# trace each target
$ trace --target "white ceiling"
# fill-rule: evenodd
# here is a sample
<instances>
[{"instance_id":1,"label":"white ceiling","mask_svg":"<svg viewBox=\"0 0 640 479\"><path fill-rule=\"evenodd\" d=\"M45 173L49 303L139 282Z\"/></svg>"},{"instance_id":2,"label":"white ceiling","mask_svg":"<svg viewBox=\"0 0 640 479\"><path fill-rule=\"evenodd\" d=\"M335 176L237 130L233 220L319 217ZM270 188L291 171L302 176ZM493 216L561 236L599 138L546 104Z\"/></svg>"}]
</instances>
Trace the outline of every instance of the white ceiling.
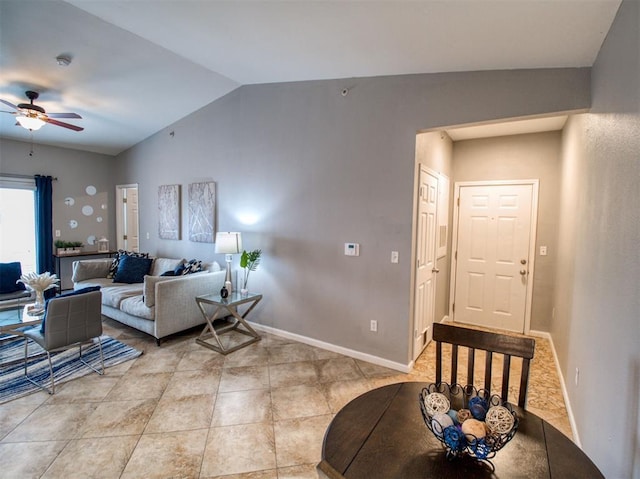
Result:
<instances>
[{"instance_id":1,"label":"white ceiling","mask_svg":"<svg viewBox=\"0 0 640 479\"><path fill-rule=\"evenodd\" d=\"M47 124L33 135L33 142L112 154L117 154L243 84L435 72L550 67L591 67L619 6L620 0L513 0L341 1L73 0L0 0L0 97L15 104L27 101L23 92L29 88L42 93L37 102L49 112L75 112L84 117L80 120L63 120L86 128L80 133ZM0 136L29 142L31 133L15 125L14 116L0 113ZM59 67L54 59L63 52L74 57L68 68Z\"/></svg>"}]
</instances>

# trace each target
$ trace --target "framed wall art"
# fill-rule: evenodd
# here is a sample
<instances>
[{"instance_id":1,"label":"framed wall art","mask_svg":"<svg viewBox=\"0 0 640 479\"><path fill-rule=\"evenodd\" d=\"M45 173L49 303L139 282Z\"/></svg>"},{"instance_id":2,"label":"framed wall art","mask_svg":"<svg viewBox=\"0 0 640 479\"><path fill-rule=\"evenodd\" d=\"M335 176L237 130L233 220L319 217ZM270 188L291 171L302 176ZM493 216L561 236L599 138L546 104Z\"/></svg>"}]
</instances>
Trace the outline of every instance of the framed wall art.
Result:
<instances>
[{"instance_id":1,"label":"framed wall art","mask_svg":"<svg viewBox=\"0 0 640 479\"><path fill-rule=\"evenodd\" d=\"M158 190L158 231L160 239L181 240L181 228L180 230L181 219L180 215L181 209L180 205L181 193L181 189L180 185L161 185Z\"/></svg>"},{"instance_id":2,"label":"framed wall art","mask_svg":"<svg viewBox=\"0 0 640 479\"><path fill-rule=\"evenodd\" d=\"M209 243L214 243L215 233L215 219L216 207L215 200L216 186L215 182L202 182L189 184L188 189L189 230L189 240L194 242Z\"/></svg>"}]
</instances>

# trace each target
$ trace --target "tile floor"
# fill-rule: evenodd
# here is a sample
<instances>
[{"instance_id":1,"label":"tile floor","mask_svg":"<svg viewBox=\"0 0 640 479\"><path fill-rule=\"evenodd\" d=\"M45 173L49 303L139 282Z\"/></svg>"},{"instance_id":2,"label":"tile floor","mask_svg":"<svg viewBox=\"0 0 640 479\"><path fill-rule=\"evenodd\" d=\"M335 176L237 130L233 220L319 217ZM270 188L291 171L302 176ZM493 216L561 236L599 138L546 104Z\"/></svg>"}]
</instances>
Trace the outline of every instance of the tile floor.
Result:
<instances>
[{"instance_id":1,"label":"tile floor","mask_svg":"<svg viewBox=\"0 0 640 479\"><path fill-rule=\"evenodd\" d=\"M106 319L104 333L145 351L139 358L108 369L105 377L92 374L59 386L54 397L41 392L0 405L0 477L13 478L140 478L315 479L324 432L333 417L349 400L370 389L398 381L433 381L434 348L430 345L419 359L413 372L405 374L269 334L263 334L263 340L225 357L194 343L195 332L174 336L158 347L150 337ZM549 342L538 338L530 379L528 408L572 437Z\"/></svg>"}]
</instances>

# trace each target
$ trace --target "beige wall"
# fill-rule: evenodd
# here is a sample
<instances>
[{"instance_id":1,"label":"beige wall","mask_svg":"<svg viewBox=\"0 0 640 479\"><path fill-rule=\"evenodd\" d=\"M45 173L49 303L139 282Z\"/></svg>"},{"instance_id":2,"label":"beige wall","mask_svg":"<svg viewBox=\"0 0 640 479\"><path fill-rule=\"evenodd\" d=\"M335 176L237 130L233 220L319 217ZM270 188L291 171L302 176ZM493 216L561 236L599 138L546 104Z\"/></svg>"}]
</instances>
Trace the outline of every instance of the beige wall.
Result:
<instances>
[{"instance_id":1,"label":"beige wall","mask_svg":"<svg viewBox=\"0 0 640 479\"><path fill-rule=\"evenodd\" d=\"M558 214L560 174L561 131L461 141L453 143L453 182L490 180L539 179L538 218L535 265L531 319L531 330L549 331L552 319L553 295L557 254L556 235L558 224ZM539 249L541 245L547 246L548 252L547 256L539 256Z\"/></svg>"}]
</instances>

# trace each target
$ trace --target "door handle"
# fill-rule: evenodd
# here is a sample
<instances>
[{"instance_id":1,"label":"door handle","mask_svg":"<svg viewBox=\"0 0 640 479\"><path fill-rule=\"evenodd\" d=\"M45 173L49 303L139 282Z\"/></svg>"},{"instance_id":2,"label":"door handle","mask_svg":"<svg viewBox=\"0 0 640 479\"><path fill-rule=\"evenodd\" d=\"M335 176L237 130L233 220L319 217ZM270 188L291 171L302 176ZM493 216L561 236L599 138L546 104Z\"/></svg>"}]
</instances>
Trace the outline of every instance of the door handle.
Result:
<instances>
[{"instance_id":1,"label":"door handle","mask_svg":"<svg viewBox=\"0 0 640 479\"><path fill-rule=\"evenodd\" d=\"M524 270L520 270L520 274L523 275L523 276L527 274L527 271L523 269Z\"/></svg>"},{"instance_id":2,"label":"door handle","mask_svg":"<svg viewBox=\"0 0 640 479\"><path fill-rule=\"evenodd\" d=\"M432 273L439 273L440 271L439 269L435 268L433 268L432 271Z\"/></svg>"}]
</instances>

